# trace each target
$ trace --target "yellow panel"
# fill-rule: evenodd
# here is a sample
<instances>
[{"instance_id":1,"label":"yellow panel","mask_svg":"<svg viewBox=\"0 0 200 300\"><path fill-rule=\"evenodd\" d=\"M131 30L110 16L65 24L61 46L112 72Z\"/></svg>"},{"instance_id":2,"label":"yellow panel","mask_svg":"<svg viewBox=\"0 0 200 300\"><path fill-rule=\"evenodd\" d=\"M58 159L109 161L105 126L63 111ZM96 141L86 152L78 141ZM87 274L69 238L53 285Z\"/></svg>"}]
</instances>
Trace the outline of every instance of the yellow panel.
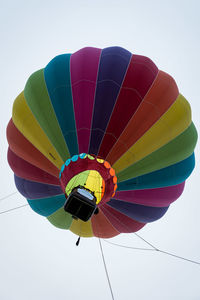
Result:
<instances>
[{"instance_id":1,"label":"yellow panel","mask_svg":"<svg viewBox=\"0 0 200 300\"><path fill-rule=\"evenodd\" d=\"M18 129L35 147L53 163L56 167L60 169L64 162L62 160L56 150L50 142L44 131L41 128L39 124L36 120L31 111L26 103L23 92L15 99L13 106L12 118L15 125Z\"/></svg>"},{"instance_id":2,"label":"yellow panel","mask_svg":"<svg viewBox=\"0 0 200 300\"><path fill-rule=\"evenodd\" d=\"M86 222L84 222L79 219L80 220L74 220L72 223L70 228L69 229L75 234L82 237L90 237L94 236L92 229L91 222L90 220Z\"/></svg>"},{"instance_id":3,"label":"yellow panel","mask_svg":"<svg viewBox=\"0 0 200 300\"><path fill-rule=\"evenodd\" d=\"M94 170L90 170L89 176L88 176L85 187L94 193L96 197L97 201L96 203L98 204L101 200L102 196L102 187L103 183L102 182L102 178L100 174L96 171Z\"/></svg>"},{"instance_id":4,"label":"yellow panel","mask_svg":"<svg viewBox=\"0 0 200 300\"><path fill-rule=\"evenodd\" d=\"M119 159L113 166L117 174L136 162L142 159L153 152L166 144L180 134L190 125L191 121L191 111L190 106L186 99L180 94L177 99L169 109L132 147L122 156ZM145 120L142 121L145 122Z\"/></svg>"},{"instance_id":5,"label":"yellow panel","mask_svg":"<svg viewBox=\"0 0 200 300\"><path fill-rule=\"evenodd\" d=\"M79 185L83 186L93 192L94 192L95 195L97 200L96 204L98 204L101 200L104 194L104 182L100 174L95 170L87 170L85 171L80 173L73 177L68 183L65 189L66 194L69 195L73 189L75 187Z\"/></svg>"}]
</instances>

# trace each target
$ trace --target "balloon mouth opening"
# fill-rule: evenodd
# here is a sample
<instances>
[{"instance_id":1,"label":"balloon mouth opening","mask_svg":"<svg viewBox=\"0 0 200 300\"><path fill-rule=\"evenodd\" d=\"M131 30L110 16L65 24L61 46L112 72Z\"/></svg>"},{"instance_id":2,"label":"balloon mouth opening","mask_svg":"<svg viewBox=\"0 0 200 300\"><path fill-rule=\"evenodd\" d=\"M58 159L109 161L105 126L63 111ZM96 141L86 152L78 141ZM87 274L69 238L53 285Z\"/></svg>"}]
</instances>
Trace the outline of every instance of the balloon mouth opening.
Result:
<instances>
[{"instance_id":1,"label":"balloon mouth opening","mask_svg":"<svg viewBox=\"0 0 200 300\"><path fill-rule=\"evenodd\" d=\"M72 191L68 196L65 193L66 201L64 205L64 210L72 215L72 218L76 220L80 219L81 220L85 222L89 221L94 214L98 214L99 210L96 203L97 200L94 194L94 192L79 185L80 186L74 187Z\"/></svg>"},{"instance_id":2,"label":"balloon mouth opening","mask_svg":"<svg viewBox=\"0 0 200 300\"><path fill-rule=\"evenodd\" d=\"M97 207L98 207L107 202L114 196L117 189L117 178L114 170L108 162L101 158L93 156L89 154L82 153L82 154L72 156L72 157L65 162L61 169L59 179L60 177L60 184L63 191L67 200L65 204L64 209L76 218L83 220L89 220L94 214L98 212ZM83 213L84 216L80 217Z\"/></svg>"}]
</instances>

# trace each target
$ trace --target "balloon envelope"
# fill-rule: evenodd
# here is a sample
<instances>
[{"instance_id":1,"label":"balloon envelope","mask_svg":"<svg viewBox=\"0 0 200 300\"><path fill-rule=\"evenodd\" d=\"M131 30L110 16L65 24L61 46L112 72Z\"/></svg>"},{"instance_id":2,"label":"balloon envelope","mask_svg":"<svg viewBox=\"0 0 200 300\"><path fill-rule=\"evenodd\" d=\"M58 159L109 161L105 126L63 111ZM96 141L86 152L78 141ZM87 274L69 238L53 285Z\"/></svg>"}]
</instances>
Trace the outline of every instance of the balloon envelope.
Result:
<instances>
[{"instance_id":1,"label":"balloon envelope","mask_svg":"<svg viewBox=\"0 0 200 300\"><path fill-rule=\"evenodd\" d=\"M26 197L31 208L39 214L46 217L56 227L70 230L77 235L87 237L93 236L109 238L119 234L138 231L147 223L155 221L163 216L171 204L182 194L186 180L195 166L194 151L197 139L197 133L191 118L191 110L188 101L181 95L173 78L159 69L149 58L131 53L125 49L118 47L111 47L102 49L88 47L71 54L58 55L43 69L37 71L30 76L23 91L14 101L12 117L7 127L8 151L8 161L15 174L15 184L20 193ZM93 193L99 213L93 215L89 221L75 220L70 213L63 209L66 201L76 186L81 186Z\"/></svg>"}]
</instances>

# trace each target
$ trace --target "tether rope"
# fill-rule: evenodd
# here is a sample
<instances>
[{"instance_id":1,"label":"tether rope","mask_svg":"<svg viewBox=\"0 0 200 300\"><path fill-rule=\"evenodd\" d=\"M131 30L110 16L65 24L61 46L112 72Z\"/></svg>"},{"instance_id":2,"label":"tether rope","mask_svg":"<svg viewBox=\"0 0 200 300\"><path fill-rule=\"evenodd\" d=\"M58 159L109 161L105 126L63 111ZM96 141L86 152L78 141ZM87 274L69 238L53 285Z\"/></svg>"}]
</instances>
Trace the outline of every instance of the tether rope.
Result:
<instances>
[{"instance_id":1,"label":"tether rope","mask_svg":"<svg viewBox=\"0 0 200 300\"><path fill-rule=\"evenodd\" d=\"M195 264L200 265L200 262L196 261L180 256L176 255L176 254L165 251L160 249L156 247L141 236L137 233L134 233L135 235L147 244L152 247L152 249L146 248L142 248L127 246L111 242L108 241L104 239L103 238L104 242L105 242L115 246L136 250L140 250L153 251L159 252L164 254L170 256L189 262ZM102 257L106 274L112 298L114 300L114 296L113 293L109 276L107 269L105 260L102 246L100 238L99 237L99 241ZM17 210L24 207L29 206L28 202L27 204L26 204L9 209L4 211L0 211L0 214L4 214L12 211ZM14 192L2 198L0 198L0 202L1 201L8 198L17 193L18 192Z\"/></svg>"},{"instance_id":2,"label":"tether rope","mask_svg":"<svg viewBox=\"0 0 200 300\"><path fill-rule=\"evenodd\" d=\"M0 197L0 201L4 200L8 198L17 193L17 192L18 191L14 192L8 195L1 198Z\"/></svg>"},{"instance_id":3,"label":"tether rope","mask_svg":"<svg viewBox=\"0 0 200 300\"><path fill-rule=\"evenodd\" d=\"M26 205L23 205L13 208L3 211L0 212L0 214L2 214L12 211L22 208L26 206L29 206L29 204L24 204Z\"/></svg>"},{"instance_id":4,"label":"tether rope","mask_svg":"<svg viewBox=\"0 0 200 300\"><path fill-rule=\"evenodd\" d=\"M200 265L200 262L196 261L180 256L177 255L163 250L157 248L151 244L143 238L137 234L136 233L137 237L138 237L143 240L147 244L152 246L152 249L146 248L140 248L128 246L123 245L115 243L105 240L103 241L105 242L112 245L120 247L125 248L136 250L146 250L158 252L180 259L194 264Z\"/></svg>"},{"instance_id":5,"label":"tether rope","mask_svg":"<svg viewBox=\"0 0 200 300\"><path fill-rule=\"evenodd\" d=\"M99 243L102 257L105 271L107 279L109 286L109 287L111 294L113 300L114 300L114 296L110 280L106 264L104 255L103 250L102 243L101 245L101 240L99 237Z\"/></svg>"}]
</instances>

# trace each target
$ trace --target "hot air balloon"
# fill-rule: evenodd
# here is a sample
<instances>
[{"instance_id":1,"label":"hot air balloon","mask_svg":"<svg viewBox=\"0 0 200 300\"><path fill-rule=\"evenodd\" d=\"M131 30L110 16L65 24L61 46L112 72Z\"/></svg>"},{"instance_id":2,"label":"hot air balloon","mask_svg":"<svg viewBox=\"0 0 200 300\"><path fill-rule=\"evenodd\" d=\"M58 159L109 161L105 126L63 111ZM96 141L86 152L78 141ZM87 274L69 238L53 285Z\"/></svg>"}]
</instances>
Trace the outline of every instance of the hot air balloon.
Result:
<instances>
[{"instance_id":1,"label":"hot air balloon","mask_svg":"<svg viewBox=\"0 0 200 300\"><path fill-rule=\"evenodd\" d=\"M191 118L191 111L189 103L179 91L173 78L161 70L147 57L134 54L120 47L110 47L103 49L88 47L71 54L59 55L49 62L46 67L33 73L27 81L24 89L14 101L12 117L7 127L8 151L8 161L14 173L16 187L27 200L31 208L37 213L46 217L49 222L59 228L68 229L79 236L110 238L122 233L129 233L138 231L146 224L157 220L165 214L171 204L182 194L186 180L195 166L194 150L197 139L197 133Z\"/></svg>"}]
</instances>

